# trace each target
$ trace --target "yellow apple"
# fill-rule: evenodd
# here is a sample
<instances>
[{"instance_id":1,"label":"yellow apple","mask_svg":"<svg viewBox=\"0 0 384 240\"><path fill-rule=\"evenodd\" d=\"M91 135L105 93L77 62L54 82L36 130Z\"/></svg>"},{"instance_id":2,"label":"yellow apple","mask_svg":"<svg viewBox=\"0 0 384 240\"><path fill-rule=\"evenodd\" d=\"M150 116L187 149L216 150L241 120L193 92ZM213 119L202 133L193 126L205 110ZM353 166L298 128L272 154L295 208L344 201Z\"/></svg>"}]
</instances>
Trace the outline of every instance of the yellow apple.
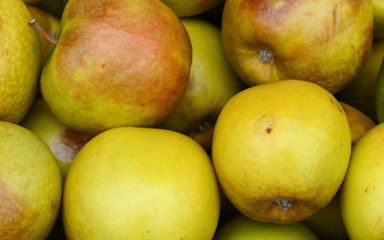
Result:
<instances>
[{"instance_id":1,"label":"yellow apple","mask_svg":"<svg viewBox=\"0 0 384 240\"><path fill-rule=\"evenodd\" d=\"M384 39L384 1L382 0L372 0L373 6L374 26L374 38L377 39Z\"/></svg>"},{"instance_id":2,"label":"yellow apple","mask_svg":"<svg viewBox=\"0 0 384 240\"><path fill-rule=\"evenodd\" d=\"M90 135L70 128L57 119L52 113L42 98L34 102L26 116L22 121L20 125L28 129L33 132L43 140L48 146L56 158L59 169L60 167L63 183L65 179L71 163L78 152L83 146L87 142L93 137Z\"/></svg>"},{"instance_id":3,"label":"yellow apple","mask_svg":"<svg viewBox=\"0 0 384 240\"><path fill-rule=\"evenodd\" d=\"M0 164L0 240L10 240L23 239L27 240L40 239L45 239L51 230L56 220L60 207L62 192L62 184L60 176L60 172L55 162L55 158L45 143L33 133L26 129L18 125L8 122L0 121L0 154L1 152Z\"/></svg>"},{"instance_id":4,"label":"yellow apple","mask_svg":"<svg viewBox=\"0 0 384 240\"><path fill-rule=\"evenodd\" d=\"M382 123L369 130L359 141L354 147L352 152L350 164L343 184L341 190L340 201L342 216L350 239L368 239L377 240L383 238L384 226L383 222L384 218L384 211L382 204L384 197L384 177L383 173L384 169L384 124Z\"/></svg>"},{"instance_id":5,"label":"yellow apple","mask_svg":"<svg viewBox=\"0 0 384 240\"><path fill-rule=\"evenodd\" d=\"M199 18L183 18L182 22L186 29L192 44L192 62L188 86L185 94L178 106L160 126L164 128L180 132L192 137L208 150L211 148L211 142L214 125L218 115L225 104L231 97L246 87L237 76L229 64L225 56L222 45L221 32L215 25Z\"/></svg>"},{"instance_id":6,"label":"yellow apple","mask_svg":"<svg viewBox=\"0 0 384 240\"><path fill-rule=\"evenodd\" d=\"M214 238L214 240L253 240L257 239L268 240L318 240L319 238L306 226L302 223L284 224L280 224L260 222L254 221L244 216L239 216L232 219L219 229Z\"/></svg>"},{"instance_id":7,"label":"yellow apple","mask_svg":"<svg viewBox=\"0 0 384 240\"><path fill-rule=\"evenodd\" d=\"M384 56L384 40L374 40L370 54L359 71L358 73L349 85L341 91L335 95L338 99L356 108L365 114L369 117L376 122L377 120L375 105L376 97L376 91L377 79L381 63Z\"/></svg>"},{"instance_id":8,"label":"yellow apple","mask_svg":"<svg viewBox=\"0 0 384 240\"><path fill-rule=\"evenodd\" d=\"M168 130L151 128L121 127L104 131L96 136L85 145L76 156L68 173L65 185L63 201L63 220L65 232L69 240L86 239L98 240L115 239L154 239L158 240L185 239L211 240L217 227L220 207L220 195L217 181L211 161L204 149L196 142L183 134Z\"/></svg>"},{"instance_id":9,"label":"yellow apple","mask_svg":"<svg viewBox=\"0 0 384 240\"><path fill-rule=\"evenodd\" d=\"M343 180L348 166L351 147L351 139L349 125L345 114L337 100L325 89L311 82L296 80L285 80L251 87L237 94L228 101L221 112L215 126L213 138L212 151L213 162L218 179L225 193L236 208L246 216L254 220L278 223L291 223L301 221L328 204L336 193Z\"/></svg>"},{"instance_id":10,"label":"yellow apple","mask_svg":"<svg viewBox=\"0 0 384 240\"><path fill-rule=\"evenodd\" d=\"M224 8L222 23L223 45L229 60L240 77L250 86L287 79L295 79L313 82L323 87L332 93L336 93L348 84L357 73L368 54L372 43L373 27L373 15L372 4L370 0L355 1L345 0L330 0L282 1L226 0Z\"/></svg>"},{"instance_id":11,"label":"yellow apple","mask_svg":"<svg viewBox=\"0 0 384 240\"><path fill-rule=\"evenodd\" d=\"M169 7L180 17L189 17L197 15L205 12L219 5L219 4L224 2L224 0L190 0L186 1L174 0L160 0L163 2Z\"/></svg>"}]
</instances>

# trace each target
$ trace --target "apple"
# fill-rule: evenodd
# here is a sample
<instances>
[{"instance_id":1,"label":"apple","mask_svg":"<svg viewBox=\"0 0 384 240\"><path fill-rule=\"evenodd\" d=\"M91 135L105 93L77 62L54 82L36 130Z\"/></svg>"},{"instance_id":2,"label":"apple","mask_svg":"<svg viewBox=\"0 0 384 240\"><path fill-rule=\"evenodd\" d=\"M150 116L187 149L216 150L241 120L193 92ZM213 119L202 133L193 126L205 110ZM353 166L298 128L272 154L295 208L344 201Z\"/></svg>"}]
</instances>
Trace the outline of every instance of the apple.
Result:
<instances>
[{"instance_id":1,"label":"apple","mask_svg":"<svg viewBox=\"0 0 384 240\"><path fill-rule=\"evenodd\" d=\"M0 240L29 239L45 239L51 230L57 218L60 207L62 192L62 185L59 169L55 162L55 158L45 143L32 132L16 124L3 121L0 121L0 153L1 151L0 166Z\"/></svg>"},{"instance_id":2,"label":"apple","mask_svg":"<svg viewBox=\"0 0 384 240\"><path fill-rule=\"evenodd\" d=\"M99 240L112 239L154 239L158 240L185 239L211 240L217 227L220 208L220 195L216 176L209 156L201 146L189 137L173 131L153 128L125 127L121 127L107 130L96 136L85 145L76 156L69 170L65 185L63 203L63 217L64 229L67 236L70 240L85 239Z\"/></svg>"},{"instance_id":3,"label":"apple","mask_svg":"<svg viewBox=\"0 0 384 240\"><path fill-rule=\"evenodd\" d=\"M357 74L350 84L345 88L335 95L338 99L356 108L365 114L374 121L376 122L377 118L375 106L376 96L376 91L377 79L381 63L384 56L384 40L374 40L370 54Z\"/></svg>"},{"instance_id":4,"label":"apple","mask_svg":"<svg viewBox=\"0 0 384 240\"><path fill-rule=\"evenodd\" d=\"M43 140L48 146L54 155L61 172L62 180L64 182L71 163L78 152L93 136L70 128L57 119L52 113L43 99L37 99L32 105L26 116L22 121L20 125L28 129L33 132Z\"/></svg>"},{"instance_id":5,"label":"apple","mask_svg":"<svg viewBox=\"0 0 384 240\"><path fill-rule=\"evenodd\" d=\"M185 94L189 79L189 74L192 58L191 44L187 33L181 21L170 8L160 1L156 0L133 1L123 0L101 0L97 1L71 0L66 5L61 21L61 30L58 42L49 59L41 75L41 91L45 101L55 116L66 125L79 131L91 134L96 134L108 129L121 126L131 126L154 127L161 123L168 115L174 111Z\"/></svg>"},{"instance_id":6,"label":"apple","mask_svg":"<svg viewBox=\"0 0 384 240\"><path fill-rule=\"evenodd\" d=\"M174 112L173 111L159 127L180 132L192 137L208 150L211 148L211 141L215 122L221 110L227 101L234 95L246 87L234 72L227 60L223 50L220 30L214 25L208 21L197 18L183 18L182 22L186 29L192 44L192 62L187 90L183 98Z\"/></svg>"},{"instance_id":7,"label":"apple","mask_svg":"<svg viewBox=\"0 0 384 240\"><path fill-rule=\"evenodd\" d=\"M256 239L271 240L285 240L289 239L300 240L318 240L319 238L306 226L302 223L284 224L280 224L260 222L254 221L242 215L234 218L230 220L223 226L219 229L214 238L214 240L252 240Z\"/></svg>"},{"instance_id":8,"label":"apple","mask_svg":"<svg viewBox=\"0 0 384 240\"><path fill-rule=\"evenodd\" d=\"M350 105L341 101L339 101L339 102L345 113L350 127L352 144L356 144L361 137L372 128L376 125L376 123L366 115L357 109Z\"/></svg>"},{"instance_id":9,"label":"apple","mask_svg":"<svg viewBox=\"0 0 384 240\"><path fill-rule=\"evenodd\" d=\"M384 141L384 124L382 123L377 125L366 133L357 143L354 147L352 152L351 159L347 173L340 192L340 204L343 220L350 239L382 239L384 228L382 222L384 218L384 211L382 207L384 192L384 151L383 147Z\"/></svg>"},{"instance_id":10,"label":"apple","mask_svg":"<svg viewBox=\"0 0 384 240\"><path fill-rule=\"evenodd\" d=\"M160 0L163 2L169 7L180 17L189 17L197 15L205 12L212 9L220 4L224 2L224 0L190 0L186 1L172 0Z\"/></svg>"},{"instance_id":11,"label":"apple","mask_svg":"<svg viewBox=\"0 0 384 240\"><path fill-rule=\"evenodd\" d=\"M332 93L336 93L346 86L357 73L369 53L372 44L373 26L373 15L372 4L370 0L355 1L345 0L332 0L280 1L226 0L224 8L222 22L223 45L228 58L238 75L250 86L287 79L295 79L313 82L323 87Z\"/></svg>"},{"instance_id":12,"label":"apple","mask_svg":"<svg viewBox=\"0 0 384 240\"><path fill-rule=\"evenodd\" d=\"M351 139L350 130L346 116L340 105L333 95L318 85L307 81L297 80L287 80L263 84L246 89L237 94L228 101L222 110L215 125L212 146L212 159L217 176L223 190L230 201L241 213L250 218L257 221L279 223L293 223L303 220L328 204L337 192L345 176L349 162L351 147Z\"/></svg>"}]
</instances>

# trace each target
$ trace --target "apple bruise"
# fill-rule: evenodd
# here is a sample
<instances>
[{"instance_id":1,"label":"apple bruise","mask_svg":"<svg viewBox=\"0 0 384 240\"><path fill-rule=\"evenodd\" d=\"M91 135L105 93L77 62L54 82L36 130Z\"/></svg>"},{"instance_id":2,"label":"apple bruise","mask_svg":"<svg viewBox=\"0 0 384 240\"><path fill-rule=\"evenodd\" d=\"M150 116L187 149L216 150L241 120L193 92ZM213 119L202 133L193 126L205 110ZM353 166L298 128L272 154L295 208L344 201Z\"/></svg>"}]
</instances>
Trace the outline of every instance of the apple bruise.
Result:
<instances>
[{"instance_id":1,"label":"apple bruise","mask_svg":"<svg viewBox=\"0 0 384 240\"><path fill-rule=\"evenodd\" d=\"M53 138L53 140L50 144L50 146L55 157L64 162L71 163L74 158L83 146L90 140L89 136L81 132L71 129L65 129L65 130L62 134L55 138Z\"/></svg>"},{"instance_id":2,"label":"apple bruise","mask_svg":"<svg viewBox=\"0 0 384 240\"><path fill-rule=\"evenodd\" d=\"M22 210L23 209L23 205L21 200L15 197L12 197L11 193L8 190L5 184L0 179L0 230L1 228L0 235L0 239L4 240L23 239L27 231L27 230L23 223L25 217Z\"/></svg>"}]
</instances>

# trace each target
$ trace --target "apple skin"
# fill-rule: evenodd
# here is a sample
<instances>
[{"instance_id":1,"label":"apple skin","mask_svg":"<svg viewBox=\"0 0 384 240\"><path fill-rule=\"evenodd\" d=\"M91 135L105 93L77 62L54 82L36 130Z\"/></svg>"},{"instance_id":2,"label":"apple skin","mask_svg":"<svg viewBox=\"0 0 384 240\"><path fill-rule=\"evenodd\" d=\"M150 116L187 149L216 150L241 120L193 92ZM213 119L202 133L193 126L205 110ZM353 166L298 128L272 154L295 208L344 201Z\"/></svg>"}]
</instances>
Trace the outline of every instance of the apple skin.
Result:
<instances>
[{"instance_id":1,"label":"apple skin","mask_svg":"<svg viewBox=\"0 0 384 240\"><path fill-rule=\"evenodd\" d=\"M279 223L291 223L303 220L328 204L339 189L347 170L350 157L351 143L350 130L346 116L337 100L327 91L316 84L305 81L293 80L286 80L251 87L242 91L230 99L224 107L219 116L214 129L212 148L212 158L216 173L222 188L230 201L242 214L256 221Z\"/></svg>"},{"instance_id":2,"label":"apple skin","mask_svg":"<svg viewBox=\"0 0 384 240\"><path fill-rule=\"evenodd\" d=\"M210 149L213 130L216 120L221 110L227 101L234 95L246 87L234 72L232 68L226 59L222 45L221 32L216 26L209 22L196 17L194 18L182 18L182 22L188 33L192 45L193 53L189 83L185 94L177 108L159 127L180 132L192 137L202 145L206 150Z\"/></svg>"},{"instance_id":3,"label":"apple skin","mask_svg":"<svg viewBox=\"0 0 384 240\"><path fill-rule=\"evenodd\" d=\"M65 181L70 165L78 152L93 136L70 128L57 119L52 113L43 99L37 99L32 105L26 116L22 121L20 125L28 129L33 132L43 140L48 146L54 155L57 163L60 169L63 182Z\"/></svg>"},{"instance_id":4,"label":"apple skin","mask_svg":"<svg viewBox=\"0 0 384 240\"><path fill-rule=\"evenodd\" d=\"M376 97L376 91L377 79L380 68L380 65L384 56L384 40L374 40L372 46L370 53L368 57L361 68L357 74L350 83L349 85L335 95L338 99L356 108L365 114L369 117L376 122L377 120L375 105Z\"/></svg>"},{"instance_id":5,"label":"apple skin","mask_svg":"<svg viewBox=\"0 0 384 240\"><path fill-rule=\"evenodd\" d=\"M286 240L290 239L295 240L317 240L319 239L314 232L311 231L307 226L302 223L284 224L280 224L260 222L254 221L242 215L234 218L230 220L223 226L218 230L213 240L253 240L257 239L270 240Z\"/></svg>"},{"instance_id":6,"label":"apple skin","mask_svg":"<svg viewBox=\"0 0 384 240\"><path fill-rule=\"evenodd\" d=\"M351 137L352 145L356 144L361 137L372 128L377 125L376 124L376 123L366 115L357 109L350 105L346 103L339 101L340 105L343 109L348 121L351 133Z\"/></svg>"},{"instance_id":7,"label":"apple skin","mask_svg":"<svg viewBox=\"0 0 384 240\"><path fill-rule=\"evenodd\" d=\"M214 8L224 2L224 0L190 0L186 1L174 0L160 0L163 2L175 12L177 16L182 17L189 17L197 15L205 12Z\"/></svg>"},{"instance_id":8,"label":"apple skin","mask_svg":"<svg viewBox=\"0 0 384 240\"><path fill-rule=\"evenodd\" d=\"M295 79L313 82L323 87L332 93L336 93L347 85L357 73L368 54L372 43L373 27L373 14L371 0L356 1L342 0L324 0L320 1L310 0L282 1L226 0L224 8L222 22L223 45L229 60L239 76L250 86L287 79Z\"/></svg>"},{"instance_id":9,"label":"apple skin","mask_svg":"<svg viewBox=\"0 0 384 240\"><path fill-rule=\"evenodd\" d=\"M118 126L137 126L150 127L160 124L170 113L174 111L184 95L188 84L192 55L191 44L187 33L179 18L163 3L157 0L134 1L108 0L93 1L81 0L71 0L66 5L61 22L62 27L58 42L41 75L41 90L43 97L53 113L65 124L74 129L93 134Z\"/></svg>"},{"instance_id":10,"label":"apple skin","mask_svg":"<svg viewBox=\"0 0 384 240\"><path fill-rule=\"evenodd\" d=\"M220 196L218 184L210 158L201 146L185 135L169 130L151 128L121 127L104 131L96 136L83 147L74 160L69 171L65 185L63 203L63 218L64 228L68 238L72 240L83 239L103 240L110 239L154 239L158 240L181 239L211 240L216 229L220 212Z\"/></svg>"},{"instance_id":11,"label":"apple skin","mask_svg":"<svg viewBox=\"0 0 384 240\"><path fill-rule=\"evenodd\" d=\"M365 134L353 148L350 164L340 192L340 204L342 216L350 239L382 239L384 230L383 224L384 214L382 206L384 191L384 150L383 146L384 142L384 124L380 123Z\"/></svg>"}]
</instances>

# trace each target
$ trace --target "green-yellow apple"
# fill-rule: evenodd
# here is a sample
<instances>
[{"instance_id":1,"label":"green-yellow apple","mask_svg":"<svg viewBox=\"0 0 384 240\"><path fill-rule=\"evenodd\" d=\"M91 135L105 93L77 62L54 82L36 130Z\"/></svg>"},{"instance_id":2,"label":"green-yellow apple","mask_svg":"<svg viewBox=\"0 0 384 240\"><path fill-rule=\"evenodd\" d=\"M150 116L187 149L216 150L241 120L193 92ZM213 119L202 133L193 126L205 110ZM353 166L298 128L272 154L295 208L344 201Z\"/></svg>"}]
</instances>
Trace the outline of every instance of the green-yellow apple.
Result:
<instances>
[{"instance_id":1,"label":"green-yellow apple","mask_svg":"<svg viewBox=\"0 0 384 240\"><path fill-rule=\"evenodd\" d=\"M359 71L358 73L349 85L334 96L340 100L351 105L359 110L376 122L377 120L375 105L376 97L376 91L377 79L381 63L384 56L384 40L374 40L373 43L370 54Z\"/></svg>"},{"instance_id":2,"label":"green-yellow apple","mask_svg":"<svg viewBox=\"0 0 384 240\"><path fill-rule=\"evenodd\" d=\"M350 164L340 192L340 203L342 216L350 239L382 239L384 230L384 211L382 204L384 197L384 150L383 146L384 142L384 123L381 123L370 130L361 138L353 148Z\"/></svg>"},{"instance_id":3,"label":"green-yellow apple","mask_svg":"<svg viewBox=\"0 0 384 240\"><path fill-rule=\"evenodd\" d=\"M189 135L203 145L205 149L210 149L211 143L212 130L218 115L225 104L231 97L240 91L245 87L241 80L237 76L229 64L226 58L223 50L220 30L213 24L199 18L183 18L182 21L188 33L192 46L192 63L190 73L190 77L186 93L175 111L160 126L164 128L180 132Z\"/></svg>"},{"instance_id":4,"label":"green-yellow apple","mask_svg":"<svg viewBox=\"0 0 384 240\"><path fill-rule=\"evenodd\" d=\"M328 204L336 193L344 178L348 166L351 148L351 139L349 125L345 114L340 105L333 95L318 85L307 81L295 80L287 80L263 84L246 89L237 94L229 100L222 110L215 125L212 146L212 155L214 167L219 181L225 193L236 208L246 216L254 220L267 222L282 223L291 223L301 221Z\"/></svg>"},{"instance_id":5,"label":"green-yellow apple","mask_svg":"<svg viewBox=\"0 0 384 240\"><path fill-rule=\"evenodd\" d=\"M65 125L54 116L42 98L34 102L26 116L22 121L20 125L28 129L33 132L43 140L48 146L56 158L58 166L60 168L63 181L65 180L69 167L75 156L85 143L89 141L92 137L91 135L72 129Z\"/></svg>"},{"instance_id":6,"label":"green-yellow apple","mask_svg":"<svg viewBox=\"0 0 384 240\"><path fill-rule=\"evenodd\" d=\"M368 131L376 125L376 123L365 114L360 111L352 106L348 104L341 101L339 101L340 105L343 109L346 115L349 125L350 128L352 145L356 144L361 137Z\"/></svg>"},{"instance_id":7,"label":"green-yellow apple","mask_svg":"<svg viewBox=\"0 0 384 240\"><path fill-rule=\"evenodd\" d=\"M192 58L191 44L187 33L181 21L170 8L160 1L156 0L100 0L96 1L80 0L71 0L66 5L61 21L61 28L58 42L49 59L42 73L41 80L41 90L43 97L51 110L58 119L71 128L84 132L95 134L110 128L121 126L140 126L149 127L157 125L175 110L185 93L189 79L189 74Z\"/></svg>"},{"instance_id":8,"label":"green-yellow apple","mask_svg":"<svg viewBox=\"0 0 384 240\"><path fill-rule=\"evenodd\" d=\"M260 222L254 221L244 216L239 216L232 219L219 229L214 238L214 240L253 240L257 239L268 240L318 240L319 238L306 226L302 223L284 224L280 224Z\"/></svg>"},{"instance_id":9,"label":"green-yellow apple","mask_svg":"<svg viewBox=\"0 0 384 240\"><path fill-rule=\"evenodd\" d=\"M118 239L154 239L158 240L181 239L211 240L217 227L220 207L220 196L217 179L209 156L201 146L190 138L180 133L163 129L131 127L119 127L102 132L89 141L79 152L72 163L66 179L63 202L63 219L64 227L67 237L72 240L89 239L95 240Z\"/></svg>"},{"instance_id":10,"label":"green-yellow apple","mask_svg":"<svg viewBox=\"0 0 384 240\"><path fill-rule=\"evenodd\" d=\"M174 0L160 0L163 2L168 6L180 17L189 17L197 15L207 11L219 5L219 4L224 2L224 0L190 0L186 1Z\"/></svg>"},{"instance_id":11,"label":"green-yellow apple","mask_svg":"<svg viewBox=\"0 0 384 240\"><path fill-rule=\"evenodd\" d=\"M374 38L377 39L384 39L384 1L382 0L372 0L373 7L374 25Z\"/></svg>"},{"instance_id":12,"label":"green-yellow apple","mask_svg":"<svg viewBox=\"0 0 384 240\"><path fill-rule=\"evenodd\" d=\"M60 176L60 172L55 162L55 158L45 143L33 133L26 129L13 123L0 121L0 154L1 152L0 164L0 240L11 240L22 239L26 240L39 239L45 239L51 230L56 220L60 207L62 192L62 184Z\"/></svg>"},{"instance_id":13,"label":"green-yellow apple","mask_svg":"<svg viewBox=\"0 0 384 240\"><path fill-rule=\"evenodd\" d=\"M330 202L323 208L316 212L302 222L307 225L314 233L322 239L329 240L348 240L348 234L345 227L342 217L341 213L340 204L339 191Z\"/></svg>"},{"instance_id":14,"label":"green-yellow apple","mask_svg":"<svg viewBox=\"0 0 384 240\"><path fill-rule=\"evenodd\" d=\"M372 43L373 27L373 13L371 0L352 1L348 0L321 0L291 1L283 0L279 1L261 0L257 1L251 0L226 0L222 20L222 31L224 48L229 60L240 77L250 86L287 79L295 79L313 82L323 87L332 93L336 93L347 85L357 73L368 54Z\"/></svg>"},{"instance_id":15,"label":"green-yellow apple","mask_svg":"<svg viewBox=\"0 0 384 240\"><path fill-rule=\"evenodd\" d=\"M27 7L30 13L32 18L37 22L40 27L53 36L58 33L58 32L60 28L60 20L56 17L35 6L31 5L27 5ZM41 35L40 34L40 39L42 63L41 66L44 67L50 54L50 53L54 47L54 44Z\"/></svg>"},{"instance_id":16,"label":"green-yellow apple","mask_svg":"<svg viewBox=\"0 0 384 240\"><path fill-rule=\"evenodd\" d=\"M19 123L26 114L34 99L37 91L38 82L41 66L41 52L38 34L27 24L32 18L25 4L20 0L0 0L0 43L1 41L0 53L0 120Z\"/></svg>"}]
</instances>

